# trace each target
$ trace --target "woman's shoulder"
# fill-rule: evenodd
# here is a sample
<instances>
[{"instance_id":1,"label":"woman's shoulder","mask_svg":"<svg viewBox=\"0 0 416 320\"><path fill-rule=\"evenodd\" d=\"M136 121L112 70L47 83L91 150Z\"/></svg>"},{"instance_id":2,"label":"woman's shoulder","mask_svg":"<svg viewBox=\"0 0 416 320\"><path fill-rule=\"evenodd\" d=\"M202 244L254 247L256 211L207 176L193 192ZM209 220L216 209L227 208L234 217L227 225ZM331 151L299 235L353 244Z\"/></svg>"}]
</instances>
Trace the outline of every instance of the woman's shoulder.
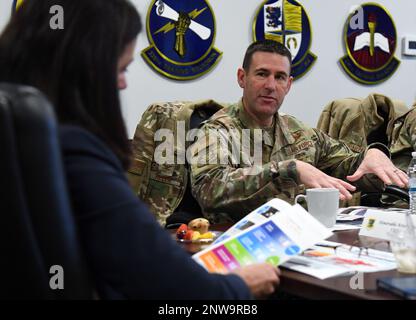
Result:
<instances>
[{"instance_id":1,"label":"woman's shoulder","mask_svg":"<svg viewBox=\"0 0 416 320\"><path fill-rule=\"evenodd\" d=\"M106 143L97 136L96 135L81 127L73 125L59 125L59 135L61 147L64 156L81 156L85 158L95 159L100 160L100 162L104 161L122 170L122 167L120 162L116 156L106 144Z\"/></svg>"}]
</instances>

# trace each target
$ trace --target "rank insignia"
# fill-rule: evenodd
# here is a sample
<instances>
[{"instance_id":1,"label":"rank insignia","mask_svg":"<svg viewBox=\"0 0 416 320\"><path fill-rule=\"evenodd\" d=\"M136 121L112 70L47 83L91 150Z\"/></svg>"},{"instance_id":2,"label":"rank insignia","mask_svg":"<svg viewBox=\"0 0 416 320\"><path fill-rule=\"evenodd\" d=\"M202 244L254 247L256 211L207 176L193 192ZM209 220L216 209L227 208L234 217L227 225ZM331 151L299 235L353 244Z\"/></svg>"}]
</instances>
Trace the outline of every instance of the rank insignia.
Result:
<instances>
[{"instance_id":1,"label":"rank insignia","mask_svg":"<svg viewBox=\"0 0 416 320\"><path fill-rule=\"evenodd\" d=\"M212 10L207 0L184 0L180 1L170 0L153 0L148 10L147 19L147 35L151 46L144 49L141 54L147 63L155 70L161 74L169 78L179 80L188 80L193 79L205 74L215 66L222 54L219 50L214 47L215 33L215 18Z\"/></svg>"},{"instance_id":2,"label":"rank insignia","mask_svg":"<svg viewBox=\"0 0 416 320\"><path fill-rule=\"evenodd\" d=\"M311 29L308 15L301 4L297 1L293 0L270 0L262 2L255 16L253 24L253 35L254 41L265 39L269 39L277 41L283 44L288 48L292 55L292 75L295 80L301 77L308 71L315 61L317 57L313 53L309 51L311 43Z\"/></svg>"},{"instance_id":3,"label":"rank insignia","mask_svg":"<svg viewBox=\"0 0 416 320\"><path fill-rule=\"evenodd\" d=\"M378 4L374 3L366 3L359 6L354 12L349 15L344 28L344 43L347 54L339 60L341 65L350 77L356 81L363 84L376 84L384 81L390 77L398 67L400 62L394 55L397 43L397 35L394 23L390 15L385 8Z\"/></svg>"}]
</instances>

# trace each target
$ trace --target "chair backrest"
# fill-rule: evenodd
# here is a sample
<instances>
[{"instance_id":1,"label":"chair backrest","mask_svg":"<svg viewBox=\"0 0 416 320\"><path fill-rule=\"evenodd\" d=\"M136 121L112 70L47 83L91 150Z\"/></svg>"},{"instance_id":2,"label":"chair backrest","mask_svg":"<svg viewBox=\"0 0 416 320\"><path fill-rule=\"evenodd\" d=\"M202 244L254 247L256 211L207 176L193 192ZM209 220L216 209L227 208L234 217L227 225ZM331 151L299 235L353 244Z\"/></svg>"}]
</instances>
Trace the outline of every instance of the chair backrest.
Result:
<instances>
[{"instance_id":1,"label":"chair backrest","mask_svg":"<svg viewBox=\"0 0 416 320\"><path fill-rule=\"evenodd\" d=\"M392 131L397 119L409 111L406 105L402 102L380 94L369 94L365 99L357 98L348 98L333 100L324 107L317 124L317 128L333 138L343 141L355 152L361 152L370 144L374 142L380 142L390 147Z\"/></svg>"},{"instance_id":2,"label":"chair backrest","mask_svg":"<svg viewBox=\"0 0 416 320\"><path fill-rule=\"evenodd\" d=\"M187 182L184 194L178 206L175 210L166 220L165 228L175 227L179 224L186 223L196 218L203 217L202 209L197 201L192 194L191 187L190 175L188 174ZM189 122L189 130L196 129L205 121L208 119L220 109L213 108L215 109L207 109L205 110L195 110L190 117ZM185 158L185 167L189 174L190 167L188 161Z\"/></svg>"},{"instance_id":3,"label":"chair backrest","mask_svg":"<svg viewBox=\"0 0 416 320\"><path fill-rule=\"evenodd\" d=\"M333 138L343 141L355 152L362 152L370 143L379 142L391 147L393 129L397 120L408 112L409 110L403 102L388 97L380 94L371 94L364 99L354 98L347 98L334 100L327 104L322 112L318 121L317 128ZM360 199L356 197L344 204L351 206L360 204L364 206L379 207L390 207L394 206L407 207L409 200L407 190L394 186L387 186L384 191L374 192L365 192L361 194Z\"/></svg>"},{"instance_id":4,"label":"chair backrest","mask_svg":"<svg viewBox=\"0 0 416 320\"><path fill-rule=\"evenodd\" d=\"M51 105L40 92L33 88L7 84L0 84L0 240L1 254L0 261L0 299L87 299L92 297L91 291L77 236L67 191L59 145L56 121ZM63 284L63 289L55 287Z\"/></svg>"},{"instance_id":5,"label":"chair backrest","mask_svg":"<svg viewBox=\"0 0 416 320\"><path fill-rule=\"evenodd\" d=\"M409 208L409 195L407 189L403 189L393 185L386 185L384 192L370 192L362 193L360 200L360 205L364 206L386 208L396 207L401 208Z\"/></svg>"},{"instance_id":6,"label":"chair backrest","mask_svg":"<svg viewBox=\"0 0 416 320\"><path fill-rule=\"evenodd\" d=\"M201 123L228 104L219 103L211 100L203 101L186 101L162 102L151 104L146 110L137 126L132 143L133 154L131 166L128 171L128 176L132 187L142 201L149 205L150 210L161 224L186 223L194 218L202 216L202 211L196 199L192 196L190 184L189 172L185 157L181 159L173 157L173 162L160 163L155 155L160 154L161 147L169 146L169 151L173 151L173 155L186 155L186 150L193 141L182 141L190 130L197 128ZM159 133L163 132L162 136L168 133L172 134L168 144L167 139L160 139Z\"/></svg>"}]
</instances>

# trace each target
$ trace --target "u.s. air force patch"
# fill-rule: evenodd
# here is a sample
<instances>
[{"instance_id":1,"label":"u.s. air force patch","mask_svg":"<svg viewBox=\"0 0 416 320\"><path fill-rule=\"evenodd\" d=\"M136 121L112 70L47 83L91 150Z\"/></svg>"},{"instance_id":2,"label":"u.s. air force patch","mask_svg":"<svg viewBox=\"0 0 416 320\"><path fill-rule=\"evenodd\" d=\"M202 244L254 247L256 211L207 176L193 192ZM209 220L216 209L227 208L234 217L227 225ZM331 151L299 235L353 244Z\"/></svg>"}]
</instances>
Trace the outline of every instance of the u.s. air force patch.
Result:
<instances>
[{"instance_id":1,"label":"u.s. air force patch","mask_svg":"<svg viewBox=\"0 0 416 320\"><path fill-rule=\"evenodd\" d=\"M399 66L400 62L394 55L397 43L397 35L394 23L390 15L385 8L378 4L374 3L366 3L357 7L349 16L346 22L344 30L344 42L347 54L340 59L340 63L349 76L358 82L365 84L377 84L389 78Z\"/></svg>"},{"instance_id":2,"label":"u.s. air force patch","mask_svg":"<svg viewBox=\"0 0 416 320\"><path fill-rule=\"evenodd\" d=\"M142 51L142 55L149 65L158 72L167 77L178 80L187 80L196 78L208 72L215 65L222 54L218 49L214 48L215 32L215 18L212 10L207 0L184 0L180 1L172 0L154 0L150 5L147 16L147 33L149 41L151 45Z\"/></svg>"},{"instance_id":3,"label":"u.s. air force patch","mask_svg":"<svg viewBox=\"0 0 416 320\"><path fill-rule=\"evenodd\" d=\"M308 71L315 61L317 57L313 53L309 51L312 37L310 24L308 15L301 4L297 1L293 0L267 0L262 3L257 12L253 24L253 35L254 41L264 39L269 39L277 41L285 45L290 51L292 55L292 76L296 79L301 77Z\"/></svg>"}]
</instances>

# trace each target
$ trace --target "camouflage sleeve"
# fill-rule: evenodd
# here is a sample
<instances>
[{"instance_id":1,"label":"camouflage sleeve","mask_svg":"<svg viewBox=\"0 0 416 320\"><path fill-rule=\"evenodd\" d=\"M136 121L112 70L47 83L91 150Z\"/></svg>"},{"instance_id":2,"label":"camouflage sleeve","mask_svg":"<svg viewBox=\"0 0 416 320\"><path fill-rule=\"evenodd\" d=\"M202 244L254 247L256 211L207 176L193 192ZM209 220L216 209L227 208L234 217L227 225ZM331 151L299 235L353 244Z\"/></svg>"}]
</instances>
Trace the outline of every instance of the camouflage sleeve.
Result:
<instances>
[{"instance_id":1,"label":"camouflage sleeve","mask_svg":"<svg viewBox=\"0 0 416 320\"><path fill-rule=\"evenodd\" d=\"M408 135L410 139L411 151L416 151L416 107L414 107L411 112L410 111L406 118L406 122Z\"/></svg>"},{"instance_id":2,"label":"camouflage sleeve","mask_svg":"<svg viewBox=\"0 0 416 320\"><path fill-rule=\"evenodd\" d=\"M411 153L416 150L416 109L414 106L405 117L404 122L402 126L396 134L392 135L391 148L392 156L392 160L395 165L406 173L410 162L412 158ZM399 127L400 127L400 123L397 123Z\"/></svg>"},{"instance_id":3,"label":"camouflage sleeve","mask_svg":"<svg viewBox=\"0 0 416 320\"><path fill-rule=\"evenodd\" d=\"M164 103L156 103L149 106L147 110L143 113L142 117L136 128L132 144L132 151L131 164L127 172L127 177L132 188L137 195L149 208L161 225L165 224L167 218L172 212L170 204L167 200L166 184L156 181L154 166L155 164L153 160L155 149L157 145L154 138L156 129L164 126L163 119L171 119L169 114L162 114L170 111L171 106ZM166 175L162 169L169 166L157 166L160 176ZM167 175L172 175L170 170Z\"/></svg>"},{"instance_id":4,"label":"camouflage sleeve","mask_svg":"<svg viewBox=\"0 0 416 320\"><path fill-rule=\"evenodd\" d=\"M315 158L319 160L315 166L329 175L342 179L356 170L363 159L364 153L353 153L345 143L334 139L319 130L314 129L317 141L316 142L316 152L318 153Z\"/></svg>"},{"instance_id":5,"label":"camouflage sleeve","mask_svg":"<svg viewBox=\"0 0 416 320\"><path fill-rule=\"evenodd\" d=\"M353 152L344 142L340 142L317 130L316 131L316 136L317 134L319 148L317 148L320 154L317 158L319 161L317 167L329 175L347 181L346 176L354 173L358 168L364 158L364 157L368 149L376 147L385 153L390 158L390 154L388 148L382 144L376 143L369 145L363 152L357 153ZM384 187L382 181L372 174L365 175L365 176L354 184L360 191L381 191Z\"/></svg>"},{"instance_id":6,"label":"camouflage sleeve","mask_svg":"<svg viewBox=\"0 0 416 320\"><path fill-rule=\"evenodd\" d=\"M231 156L224 157L224 153L231 152L231 148L227 150L221 149L220 145L216 143L218 137L216 131L209 131L210 127L206 125L204 130L205 136L199 138L191 147L191 173L192 193L199 203L206 217L215 223L227 221L237 221L257 207L276 196L293 203L294 197L299 193L298 178L295 162L291 160L278 162L272 161L263 165L255 165L243 167L235 164ZM208 131L210 136L207 138Z\"/></svg>"},{"instance_id":7,"label":"camouflage sleeve","mask_svg":"<svg viewBox=\"0 0 416 320\"><path fill-rule=\"evenodd\" d=\"M136 194L142 199L146 193L147 183L146 183L149 179L149 174L150 170L149 165L152 161L154 148L154 132L151 126L155 124L156 120L151 118L152 112L152 108L144 113L136 128L132 142L132 155L130 167L127 172L127 176L131 186Z\"/></svg>"}]
</instances>

